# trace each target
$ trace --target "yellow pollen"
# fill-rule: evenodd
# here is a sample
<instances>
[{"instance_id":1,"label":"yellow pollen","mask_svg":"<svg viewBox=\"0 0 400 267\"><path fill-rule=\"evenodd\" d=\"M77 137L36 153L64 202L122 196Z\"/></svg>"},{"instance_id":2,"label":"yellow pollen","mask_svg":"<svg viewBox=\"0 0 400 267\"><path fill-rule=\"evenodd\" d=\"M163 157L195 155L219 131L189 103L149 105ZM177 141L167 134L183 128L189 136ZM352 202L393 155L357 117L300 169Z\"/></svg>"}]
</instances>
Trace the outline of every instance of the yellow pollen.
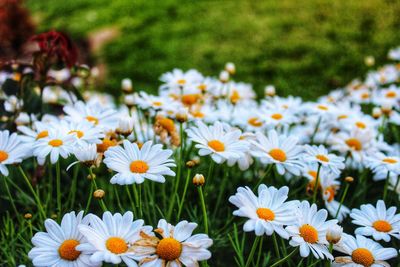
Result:
<instances>
[{"instance_id":1,"label":"yellow pollen","mask_svg":"<svg viewBox=\"0 0 400 267\"><path fill-rule=\"evenodd\" d=\"M145 173L147 172L149 168L148 164L144 161L140 160L136 160L136 161L131 162L130 167L131 172L136 173Z\"/></svg>"},{"instance_id":2,"label":"yellow pollen","mask_svg":"<svg viewBox=\"0 0 400 267\"><path fill-rule=\"evenodd\" d=\"M58 147L62 145L63 145L63 141L59 139L52 139L54 140L50 140L48 143L49 145L54 147Z\"/></svg>"},{"instance_id":3,"label":"yellow pollen","mask_svg":"<svg viewBox=\"0 0 400 267\"><path fill-rule=\"evenodd\" d=\"M354 138L350 138L345 141L348 146L353 149L357 151L360 151L362 149L362 145L361 143L358 139Z\"/></svg>"},{"instance_id":4,"label":"yellow pollen","mask_svg":"<svg viewBox=\"0 0 400 267\"><path fill-rule=\"evenodd\" d=\"M318 242L318 232L313 226L308 224L304 224L299 228L300 236L308 243L309 243L313 244Z\"/></svg>"},{"instance_id":5,"label":"yellow pollen","mask_svg":"<svg viewBox=\"0 0 400 267\"><path fill-rule=\"evenodd\" d=\"M83 132L79 130L72 130L67 134L76 134L76 135L79 139L83 137L84 136L84 132Z\"/></svg>"},{"instance_id":6,"label":"yellow pollen","mask_svg":"<svg viewBox=\"0 0 400 267\"><path fill-rule=\"evenodd\" d=\"M348 116L346 115L342 115L338 116L338 118L339 120L348 118Z\"/></svg>"},{"instance_id":7,"label":"yellow pollen","mask_svg":"<svg viewBox=\"0 0 400 267\"><path fill-rule=\"evenodd\" d=\"M158 107L161 106L162 106L162 102L158 101L154 101L153 104L153 105Z\"/></svg>"},{"instance_id":8,"label":"yellow pollen","mask_svg":"<svg viewBox=\"0 0 400 267\"><path fill-rule=\"evenodd\" d=\"M257 214L259 218L268 221L273 221L275 217L275 215L273 211L267 208L258 208L256 211Z\"/></svg>"},{"instance_id":9,"label":"yellow pollen","mask_svg":"<svg viewBox=\"0 0 400 267\"><path fill-rule=\"evenodd\" d=\"M99 121L96 117L91 116L87 116L86 119L87 121L91 122L96 125L100 122Z\"/></svg>"},{"instance_id":10,"label":"yellow pollen","mask_svg":"<svg viewBox=\"0 0 400 267\"><path fill-rule=\"evenodd\" d=\"M156 250L156 254L161 258L164 260L169 261L173 261L179 258L182 252L182 246L180 242L173 238L163 238L165 239L161 239L157 246Z\"/></svg>"},{"instance_id":11,"label":"yellow pollen","mask_svg":"<svg viewBox=\"0 0 400 267\"><path fill-rule=\"evenodd\" d=\"M368 93L363 93L361 96L362 99L368 99L370 96L370 94Z\"/></svg>"},{"instance_id":12,"label":"yellow pollen","mask_svg":"<svg viewBox=\"0 0 400 267\"><path fill-rule=\"evenodd\" d=\"M125 240L119 237L110 237L106 242L106 248L111 252L115 254L119 254L124 253L128 250L128 246Z\"/></svg>"},{"instance_id":13,"label":"yellow pollen","mask_svg":"<svg viewBox=\"0 0 400 267\"><path fill-rule=\"evenodd\" d=\"M318 105L317 108L321 110L327 111L328 109L328 107L324 105Z\"/></svg>"},{"instance_id":14,"label":"yellow pollen","mask_svg":"<svg viewBox=\"0 0 400 267\"><path fill-rule=\"evenodd\" d=\"M386 158L382 160L382 161L386 163L393 164L397 163L397 160L390 158Z\"/></svg>"},{"instance_id":15,"label":"yellow pollen","mask_svg":"<svg viewBox=\"0 0 400 267\"><path fill-rule=\"evenodd\" d=\"M356 122L355 124L358 128L363 129L365 129L366 128L366 124L362 122Z\"/></svg>"},{"instance_id":16,"label":"yellow pollen","mask_svg":"<svg viewBox=\"0 0 400 267\"><path fill-rule=\"evenodd\" d=\"M231 102L234 104L236 104L240 99L241 98L240 95L237 90L233 90L232 95L230 97Z\"/></svg>"},{"instance_id":17,"label":"yellow pollen","mask_svg":"<svg viewBox=\"0 0 400 267\"><path fill-rule=\"evenodd\" d=\"M274 113L276 114L272 114L271 117L272 118L275 120L281 120L283 117L284 116L278 113Z\"/></svg>"},{"instance_id":18,"label":"yellow pollen","mask_svg":"<svg viewBox=\"0 0 400 267\"><path fill-rule=\"evenodd\" d=\"M2 162L8 159L9 156L8 153L2 150L0 150L0 162Z\"/></svg>"},{"instance_id":19,"label":"yellow pollen","mask_svg":"<svg viewBox=\"0 0 400 267\"><path fill-rule=\"evenodd\" d=\"M182 103L185 105L190 106L194 104L198 101L199 97L199 95L197 94L186 94L188 95L183 95L181 99Z\"/></svg>"},{"instance_id":20,"label":"yellow pollen","mask_svg":"<svg viewBox=\"0 0 400 267\"><path fill-rule=\"evenodd\" d=\"M317 157L316 158L321 161L325 162L329 162L329 158L324 155L320 154L319 154L315 156Z\"/></svg>"},{"instance_id":21,"label":"yellow pollen","mask_svg":"<svg viewBox=\"0 0 400 267\"><path fill-rule=\"evenodd\" d=\"M97 150L99 153L103 153L108 150L109 147L115 146L117 145L117 141L114 139L104 138L106 139L103 139L102 143L97 145Z\"/></svg>"},{"instance_id":22,"label":"yellow pollen","mask_svg":"<svg viewBox=\"0 0 400 267\"><path fill-rule=\"evenodd\" d=\"M81 252L76 250L76 245L77 247L80 243L76 240L72 239L68 239L70 240L65 240L60 246L58 249L59 256L64 260L70 261L74 261L80 256Z\"/></svg>"},{"instance_id":23,"label":"yellow pollen","mask_svg":"<svg viewBox=\"0 0 400 267\"><path fill-rule=\"evenodd\" d=\"M372 265L374 262L375 261L373 256L371 252L367 249L363 248L356 248L352 253L351 257L353 262L357 264L363 265L364 267L368 267Z\"/></svg>"},{"instance_id":24,"label":"yellow pollen","mask_svg":"<svg viewBox=\"0 0 400 267\"><path fill-rule=\"evenodd\" d=\"M249 124L255 127L260 127L262 126L262 122L256 117L251 117L253 118L249 118L248 121Z\"/></svg>"},{"instance_id":25,"label":"yellow pollen","mask_svg":"<svg viewBox=\"0 0 400 267\"><path fill-rule=\"evenodd\" d=\"M48 135L48 131L46 130L42 131L41 132L37 134L36 138L37 140L43 138L47 137Z\"/></svg>"},{"instance_id":26,"label":"yellow pollen","mask_svg":"<svg viewBox=\"0 0 400 267\"><path fill-rule=\"evenodd\" d=\"M285 162L287 158L286 157L286 153L282 150L278 148L274 148L276 149L273 149L269 151L269 155L274 159L281 162Z\"/></svg>"},{"instance_id":27,"label":"yellow pollen","mask_svg":"<svg viewBox=\"0 0 400 267\"><path fill-rule=\"evenodd\" d=\"M173 120L168 118L163 118L159 120L160 125L170 133L174 132L176 129L175 130L175 125Z\"/></svg>"},{"instance_id":28,"label":"yellow pollen","mask_svg":"<svg viewBox=\"0 0 400 267\"><path fill-rule=\"evenodd\" d=\"M212 148L214 150L218 152L222 152L225 151L225 147L224 143L220 142L222 141L214 140L212 140L208 142L208 146Z\"/></svg>"},{"instance_id":29,"label":"yellow pollen","mask_svg":"<svg viewBox=\"0 0 400 267\"><path fill-rule=\"evenodd\" d=\"M185 79L181 79L176 82L180 85L185 85L186 84L186 80Z\"/></svg>"},{"instance_id":30,"label":"yellow pollen","mask_svg":"<svg viewBox=\"0 0 400 267\"><path fill-rule=\"evenodd\" d=\"M384 220L378 220L373 223L373 226L377 231L382 232L389 232L393 229L392 228L391 224Z\"/></svg>"},{"instance_id":31,"label":"yellow pollen","mask_svg":"<svg viewBox=\"0 0 400 267\"><path fill-rule=\"evenodd\" d=\"M395 98L397 96L396 92L392 91L388 91L390 92L387 92L385 96L388 98Z\"/></svg>"}]
</instances>

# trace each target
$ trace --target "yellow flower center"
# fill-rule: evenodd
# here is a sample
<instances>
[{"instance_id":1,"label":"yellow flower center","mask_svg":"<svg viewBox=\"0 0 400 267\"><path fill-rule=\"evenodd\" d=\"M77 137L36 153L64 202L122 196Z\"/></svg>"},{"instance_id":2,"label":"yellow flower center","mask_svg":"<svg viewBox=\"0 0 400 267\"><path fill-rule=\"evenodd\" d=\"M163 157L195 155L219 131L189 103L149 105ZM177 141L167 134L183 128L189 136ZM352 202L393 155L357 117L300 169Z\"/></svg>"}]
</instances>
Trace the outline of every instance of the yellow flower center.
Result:
<instances>
[{"instance_id":1,"label":"yellow flower center","mask_svg":"<svg viewBox=\"0 0 400 267\"><path fill-rule=\"evenodd\" d=\"M334 199L335 193L336 190L335 190L334 186L331 186L325 189L325 193L328 194L328 197L327 201L330 202Z\"/></svg>"},{"instance_id":2,"label":"yellow flower center","mask_svg":"<svg viewBox=\"0 0 400 267\"><path fill-rule=\"evenodd\" d=\"M96 117L91 116L87 116L86 119L87 121L91 122L96 125L100 122L99 121Z\"/></svg>"},{"instance_id":3,"label":"yellow flower center","mask_svg":"<svg viewBox=\"0 0 400 267\"><path fill-rule=\"evenodd\" d=\"M386 93L386 97L389 98L395 98L397 95L395 91L389 91Z\"/></svg>"},{"instance_id":4,"label":"yellow flower center","mask_svg":"<svg viewBox=\"0 0 400 267\"><path fill-rule=\"evenodd\" d=\"M260 127L262 126L262 122L256 117L251 117L253 118L249 118L248 121L249 124L255 127Z\"/></svg>"},{"instance_id":5,"label":"yellow flower center","mask_svg":"<svg viewBox=\"0 0 400 267\"><path fill-rule=\"evenodd\" d=\"M54 147L58 147L62 145L63 145L63 141L59 139L52 139L54 140L50 140L48 143L49 145Z\"/></svg>"},{"instance_id":6,"label":"yellow flower center","mask_svg":"<svg viewBox=\"0 0 400 267\"><path fill-rule=\"evenodd\" d=\"M308 171L308 174L315 178L316 178L317 174L317 173L318 172L312 170Z\"/></svg>"},{"instance_id":7,"label":"yellow flower center","mask_svg":"<svg viewBox=\"0 0 400 267\"><path fill-rule=\"evenodd\" d=\"M366 128L366 124L362 122L357 122L355 123L356 127L357 127L361 129L365 129Z\"/></svg>"},{"instance_id":8,"label":"yellow flower center","mask_svg":"<svg viewBox=\"0 0 400 267\"><path fill-rule=\"evenodd\" d=\"M205 84L201 84L198 86L198 90L199 89L202 91L206 91L207 87L207 85Z\"/></svg>"},{"instance_id":9,"label":"yellow flower center","mask_svg":"<svg viewBox=\"0 0 400 267\"><path fill-rule=\"evenodd\" d=\"M318 231L312 226L308 224L303 224L299 229L300 236L308 243L309 243L313 244L318 242Z\"/></svg>"},{"instance_id":10,"label":"yellow flower center","mask_svg":"<svg viewBox=\"0 0 400 267\"><path fill-rule=\"evenodd\" d=\"M214 150L218 152L222 152L225 151L225 147L224 143L220 142L222 141L214 140L212 140L208 142L208 146L212 148Z\"/></svg>"},{"instance_id":11,"label":"yellow flower center","mask_svg":"<svg viewBox=\"0 0 400 267\"><path fill-rule=\"evenodd\" d=\"M158 101L154 101L153 104L153 105L158 107L161 106L162 106L162 102Z\"/></svg>"},{"instance_id":12,"label":"yellow flower center","mask_svg":"<svg viewBox=\"0 0 400 267\"><path fill-rule=\"evenodd\" d=\"M185 79L181 79L176 82L180 85L185 85L186 84L186 80Z\"/></svg>"},{"instance_id":13,"label":"yellow flower center","mask_svg":"<svg viewBox=\"0 0 400 267\"><path fill-rule=\"evenodd\" d=\"M106 248L111 252L115 254L119 254L124 253L128 250L128 246L125 240L119 237L110 237L106 242Z\"/></svg>"},{"instance_id":14,"label":"yellow flower center","mask_svg":"<svg viewBox=\"0 0 400 267\"><path fill-rule=\"evenodd\" d=\"M393 229L392 228L391 224L384 220L378 220L373 223L373 226L377 231L382 232L389 232Z\"/></svg>"},{"instance_id":15,"label":"yellow flower center","mask_svg":"<svg viewBox=\"0 0 400 267\"><path fill-rule=\"evenodd\" d=\"M204 118L205 114L198 110L191 112L191 114L196 118Z\"/></svg>"},{"instance_id":16,"label":"yellow flower center","mask_svg":"<svg viewBox=\"0 0 400 267\"><path fill-rule=\"evenodd\" d=\"M283 115L279 113L274 113L276 114L272 114L271 117L272 119L277 120L281 120L283 117Z\"/></svg>"},{"instance_id":17,"label":"yellow flower center","mask_svg":"<svg viewBox=\"0 0 400 267\"><path fill-rule=\"evenodd\" d=\"M9 156L8 153L2 150L0 150L0 162L2 162L8 159Z\"/></svg>"},{"instance_id":18,"label":"yellow flower center","mask_svg":"<svg viewBox=\"0 0 400 267\"><path fill-rule=\"evenodd\" d=\"M328 107L324 105L318 105L317 108L321 110L326 111L328 110Z\"/></svg>"},{"instance_id":19,"label":"yellow flower center","mask_svg":"<svg viewBox=\"0 0 400 267\"><path fill-rule=\"evenodd\" d=\"M374 258L372 254L368 249L362 248L356 248L352 253L351 257L353 262L365 266L363 267L367 267L371 266L374 262Z\"/></svg>"},{"instance_id":20,"label":"yellow flower center","mask_svg":"<svg viewBox=\"0 0 400 267\"><path fill-rule=\"evenodd\" d=\"M77 134L75 135L79 138L82 138L84 136L84 132L83 132L79 130L72 130L67 134Z\"/></svg>"},{"instance_id":21,"label":"yellow flower center","mask_svg":"<svg viewBox=\"0 0 400 267\"><path fill-rule=\"evenodd\" d=\"M269 151L269 155L275 160L282 162L286 161L286 153L282 150L278 148L274 148L276 149L273 149Z\"/></svg>"},{"instance_id":22,"label":"yellow flower center","mask_svg":"<svg viewBox=\"0 0 400 267\"><path fill-rule=\"evenodd\" d=\"M190 106L194 104L198 101L199 97L199 95L197 94L186 94L188 95L183 95L181 99L182 103L185 105Z\"/></svg>"},{"instance_id":23,"label":"yellow flower center","mask_svg":"<svg viewBox=\"0 0 400 267\"><path fill-rule=\"evenodd\" d=\"M233 90L232 95L230 97L231 102L234 104L236 104L240 99L240 95L237 90Z\"/></svg>"},{"instance_id":24,"label":"yellow flower center","mask_svg":"<svg viewBox=\"0 0 400 267\"><path fill-rule=\"evenodd\" d=\"M368 93L363 93L361 96L362 100L363 98L364 100L369 98L370 96L370 94Z\"/></svg>"},{"instance_id":25,"label":"yellow flower center","mask_svg":"<svg viewBox=\"0 0 400 267\"><path fill-rule=\"evenodd\" d=\"M317 157L316 158L321 161L325 162L329 162L329 158L324 155L320 154L319 154L315 156Z\"/></svg>"},{"instance_id":26,"label":"yellow flower center","mask_svg":"<svg viewBox=\"0 0 400 267\"><path fill-rule=\"evenodd\" d=\"M76 240L72 239L68 239L70 240L65 240L60 246L58 249L59 256L64 260L70 261L74 261L80 256L81 252L76 250L76 245L77 247L80 243Z\"/></svg>"},{"instance_id":27,"label":"yellow flower center","mask_svg":"<svg viewBox=\"0 0 400 267\"><path fill-rule=\"evenodd\" d=\"M338 116L338 118L339 120L348 118L348 116L346 115L342 115Z\"/></svg>"},{"instance_id":28,"label":"yellow flower center","mask_svg":"<svg viewBox=\"0 0 400 267\"><path fill-rule=\"evenodd\" d=\"M275 215L273 211L267 208L258 208L256 211L257 214L259 218L260 218L267 221L273 221L275 217Z\"/></svg>"},{"instance_id":29,"label":"yellow flower center","mask_svg":"<svg viewBox=\"0 0 400 267\"><path fill-rule=\"evenodd\" d=\"M163 118L159 120L160 125L170 133L174 132L176 129L175 130L175 125L173 120L168 118Z\"/></svg>"},{"instance_id":30,"label":"yellow flower center","mask_svg":"<svg viewBox=\"0 0 400 267\"><path fill-rule=\"evenodd\" d=\"M43 138L47 137L48 135L48 131L46 130L42 131L41 132L37 134L36 138L37 140Z\"/></svg>"},{"instance_id":31,"label":"yellow flower center","mask_svg":"<svg viewBox=\"0 0 400 267\"><path fill-rule=\"evenodd\" d=\"M357 151L360 151L362 149L362 145L361 143L358 139L354 138L350 138L345 141L348 146L353 149Z\"/></svg>"},{"instance_id":32,"label":"yellow flower center","mask_svg":"<svg viewBox=\"0 0 400 267\"><path fill-rule=\"evenodd\" d=\"M393 164L397 163L397 160L396 160L392 158L386 158L382 160L383 162Z\"/></svg>"},{"instance_id":33,"label":"yellow flower center","mask_svg":"<svg viewBox=\"0 0 400 267\"><path fill-rule=\"evenodd\" d=\"M136 161L131 162L130 167L131 172L136 173L145 173L147 172L149 168L148 164L144 161L140 160L136 160Z\"/></svg>"},{"instance_id":34,"label":"yellow flower center","mask_svg":"<svg viewBox=\"0 0 400 267\"><path fill-rule=\"evenodd\" d=\"M102 143L97 145L97 150L99 153L103 153L108 150L109 147L115 146L117 145L117 141L114 139L104 138L106 139L103 139Z\"/></svg>"},{"instance_id":35,"label":"yellow flower center","mask_svg":"<svg viewBox=\"0 0 400 267\"><path fill-rule=\"evenodd\" d=\"M156 249L156 253L158 256L164 260L169 261L173 261L180 257L182 250L182 246L180 242L173 238L165 238L159 241Z\"/></svg>"}]
</instances>

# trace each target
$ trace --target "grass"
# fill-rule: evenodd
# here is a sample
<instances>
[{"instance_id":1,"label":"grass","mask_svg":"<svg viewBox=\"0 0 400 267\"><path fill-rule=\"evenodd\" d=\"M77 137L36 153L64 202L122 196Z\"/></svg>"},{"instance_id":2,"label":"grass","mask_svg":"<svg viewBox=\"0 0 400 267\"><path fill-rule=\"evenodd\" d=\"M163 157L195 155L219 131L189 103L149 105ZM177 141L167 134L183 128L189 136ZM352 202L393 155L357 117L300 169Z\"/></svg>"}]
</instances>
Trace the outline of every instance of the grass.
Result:
<instances>
[{"instance_id":1,"label":"grass","mask_svg":"<svg viewBox=\"0 0 400 267\"><path fill-rule=\"evenodd\" d=\"M38 24L38 31L45 31L53 28L67 31L76 39L83 39L95 31L109 27L118 27L120 35L95 55L96 60L107 63L108 71L105 88L109 92L118 93L121 78L131 77L137 89L155 92L158 86L157 79L163 73L177 67L185 69L195 68L208 75L216 75L226 62L231 61L237 64L238 72L237 79L254 84L258 93L262 93L265 84L274 84L282 95L296 94L308 98L314 98L334 88L344 85L355 77L359 77L366 73L367 68L364 64L365 55L374 55L378 64L385 62L388 49L400 44L400 36L398 32L400 25L400 2L379 0L353 1L342 0L334 1L313 0L307 1L284 0L279 1L189 1L183 4L175 0L155 1L95 0L65 1L45 0L37 1L29 0L26 5L31 9Z\"/></svg>"}]
</instances>

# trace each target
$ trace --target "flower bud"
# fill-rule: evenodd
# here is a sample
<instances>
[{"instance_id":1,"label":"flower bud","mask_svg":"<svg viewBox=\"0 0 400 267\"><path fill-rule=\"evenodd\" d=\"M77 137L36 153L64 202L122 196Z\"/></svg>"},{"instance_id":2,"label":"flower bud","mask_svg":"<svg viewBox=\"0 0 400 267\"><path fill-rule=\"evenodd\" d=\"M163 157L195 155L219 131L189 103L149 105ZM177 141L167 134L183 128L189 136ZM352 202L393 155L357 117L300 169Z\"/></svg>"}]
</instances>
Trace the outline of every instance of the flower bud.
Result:
<instances>
[{"instance_id":1,"label":"flower bud","mask_svg":"<svg viewBox=\"0 0 400 267\"><path fill-rule=\"evenodd\" d=\"M132 92L133 88L131 79L127 78L126 78L122 80L121 83L122 90L126 93L128 93Z\"/></svg>"},{"instance_id":2,"label":"flower bud","mask_svg":"<svg viewBox=\"0 0 400 267\"><path fill-rule=\"evenodd\" d=\"M193 178L193 184L196 186L203 186L205 182L205 179L203 175L201 174L196 174Z\"/></svg>"},{"instance_id":3,"label":"flower bud","mask_svg":"<svg viewBox=\"0 0 400 267\"><path fill-rule=\"evenodd\" d=\"M276 90L274 86L272 85L267 85L264 90L265 94L265 96L269 96L271 97L275 95L276 94Z\"/></svg>"},{"instance_id":4,"label":"flower bud","mask_svg":"<svg viewBox=\"0 0 400 267\"><path fill-rule=\"evenodd\" d=\"M132 118L128 116L129 117L122 117L119 119L117 131L118 134L123 134L121 135L127 136L131 134L133 130L134 122Z\"/></svg>"},{"instance_id":5,"label":"flower bud","mask_svg":"<svg viewBox=\"0 0 400 267\"><path fill-rule=\"evenodd\" d=\"M24 213L24 218L28 220L30 220L32 218L32 214L30 213L26 213L25 215Z\"/></svg>"},{"instance_id":6,"label":"flower bud","mask_svg":"<svg viewBox=\"0 0 400 267\"><path fill-rule=\"evenodd\" d=\"M105 195L105 191L101 189L96 190L93 194L93 197L97 199L102 199Z\"/></svg>"},{"instance_id":7,"label":"flower bud","mask_svg":"<svg viewBox=\"0 0 400 267\"><path fill-rule=\"evenodd\" d=\"M231 62L228 62L227 64L226 62L225 69L229 74L233 75L236 71L235 64Z\"/></svg>"},{"instance_id":8,"label":"flower bud","mask_svg":"<svg viewBox=\"0 0 400 267\"><path fill-rule=\"evenodd\" d=\"M343 229L341 226L337 225L334 225L327 229L326 238L327 241L332 244L335 244L339 242L343 233Z\"/></svg>"},{"instance_id":9,"label":"flower bud","mask_svg":"<svg viewBox=\"0 0 400 267\"><path fill-rule=\"evenodd\" d=\"M387 115L389 115L391 112L393 108L392 104L388 103L387 104L383 104L381 107L382 112Z\"/></svg>"},{"instance_id":10,"label":"flower bud","mask_svg":"<svg viewBox=\"0 0 400 267\"><path fill-rule=\"evenodd\" d=\"M56 220L58 216L56 215L58 214L53 213L53 215L52 213L50 217L55 220L55 218Z\"/></svg>"},{"instance_id":11,"label":"flower bud","mask_svg":"<svg viewBox=\"0 0 400 267\"><path fill-rule=\"evenodd\" d=\"M186 162L186 167L190 168L194 168L192 167L196 166L196 162L192 160L190 160Z\"/></svg>"},{"instance_id":12,"label":"flower bud","mask_svg":"<svg viewBox=\"0 0 400 267\"><path fill-rule=\"evenodd\" d=\"M351 183L354 181L354 178L350 176L347 176L345 179L346 182Z\"/></svg>"},{"instance_id":13,"label":"flower bud","mask_svg":"<svg viewBox=\"0 0 400 267\"><path fill-rule=\"evenodd\" d=\"M374 65L375 63L375 58L372 56L367 56L364 58L364 62L366 66L370 67Z\"/></svg>"},{"instance_id":14,"label":"flower bud","mask_svg":"<svg viewBox=\"0 0 400 267\"><path fill-rule=\"evenodd\" d=\"M187 121L188 119L188 113L186 109L180 109L176 114L176 118L178 122L182 123Z\"/></svg>"},{"instance_id":15,"label":"flower bud","mask_svg":"<svg viewBox=\"0 0 400 267\"><path fill-rule=\"evenodd\" d=\"M229 76L229 72L225 71L222 71L219 76L219 80L224 83L228 82L229 78L230 74Z\"/></svg>"},{"instance_id":16,"label":"flower bud","mask_svg":"<svg viewBox=\"0 0 400 267\"><path fill-rule=\"evenodd\" d=\"M382 117L382 110L378 107L374 107L372 111L372 116L376 119L380 117L381 115Z\"/></svg>"},{"instance_id":17,"label":"flower bud","mask_svg":"<svg viewBox=\"0 0 400 267\"><path fill-rule=\"evenodd\" d=\"M131 107L135 105L135 95L133 94L128 94L124 96L124 103L129 107Z\"/></svg>"}]
</instances>

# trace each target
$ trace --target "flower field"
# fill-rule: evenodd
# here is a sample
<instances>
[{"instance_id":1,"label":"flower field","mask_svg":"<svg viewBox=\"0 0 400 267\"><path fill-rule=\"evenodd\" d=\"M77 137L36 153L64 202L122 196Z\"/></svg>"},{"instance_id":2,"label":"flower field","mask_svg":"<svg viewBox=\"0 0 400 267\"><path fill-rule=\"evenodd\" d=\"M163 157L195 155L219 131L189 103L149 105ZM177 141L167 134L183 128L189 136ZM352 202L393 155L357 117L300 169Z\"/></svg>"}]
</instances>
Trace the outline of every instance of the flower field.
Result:
<instances>
[{"instance_id":1,"label":"flower field","mask_svg":"<svg viewBox=\"0 0 400 267\"><path fill-rule=\"evenodd\" d=\"M213 78L194 70L174 69L160 76L158 93L153 95L136 89L132 79L121 80L121 98L97 91L96 71L85 65L77 64L77 52L72 41L64 34L53 31L37 35L30 40L30 53L24 61L3 62L0 66L1 108L0 154L1 194L0 262L6 266L141 266L145 267L212 266L399 266L400 230L400 123L400 47L389 51L387 64L366 73L363 79L355 79L345 87L336 89L314 101L307 101L297 96L279 97L273 85L266 85L263 97L259 98L250 84L234 80L241 67L228 62Z\"/></svg>"}]
</instances>

